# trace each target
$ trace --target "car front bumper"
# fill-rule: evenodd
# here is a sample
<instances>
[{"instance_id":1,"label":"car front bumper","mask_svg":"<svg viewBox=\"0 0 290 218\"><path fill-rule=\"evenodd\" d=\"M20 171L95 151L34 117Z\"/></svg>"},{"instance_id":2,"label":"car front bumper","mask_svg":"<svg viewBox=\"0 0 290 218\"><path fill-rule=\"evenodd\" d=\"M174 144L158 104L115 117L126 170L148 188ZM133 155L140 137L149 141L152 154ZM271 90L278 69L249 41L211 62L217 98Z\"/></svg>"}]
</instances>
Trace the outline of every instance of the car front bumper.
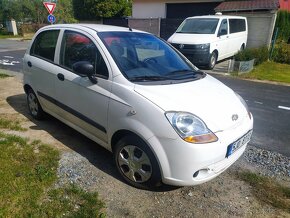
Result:
<instances>
[{"instance_id":1,"label":"car front bumper","mask_svg":"<svg viewBox=\"0 0 290 218\"><path fill-rule=\"evenodd\" d=\"M176 48L179 51L189 60L194 64L198 66L199 65L206 65L209 63L210 57L210 49L209 47L204 49L198 48L197 45L190 45L176 44L172 44L172 46Z\"/></svg>"},{"instance_id":2,"label":"car front bumper","mask_svg":"<svg viewBox=\"0 0 290 218\"><path fill-rule=\"evenodd\" d=\"M186 186L197 185L208 181L214 178L223 172L237 160L242 155L246 148L247 143L242 146L227 158L227 149L229 145L238 140L247 133L252 130L253 126L253 118L252 118L232 129L216 133L219 140L216 142L205 144L194 144L188 143L179 138L174 140L170 139L154 137L148 140L158 158L162 176L162 181L166 184L180 186Z\"/></svg>"}]
</instances>

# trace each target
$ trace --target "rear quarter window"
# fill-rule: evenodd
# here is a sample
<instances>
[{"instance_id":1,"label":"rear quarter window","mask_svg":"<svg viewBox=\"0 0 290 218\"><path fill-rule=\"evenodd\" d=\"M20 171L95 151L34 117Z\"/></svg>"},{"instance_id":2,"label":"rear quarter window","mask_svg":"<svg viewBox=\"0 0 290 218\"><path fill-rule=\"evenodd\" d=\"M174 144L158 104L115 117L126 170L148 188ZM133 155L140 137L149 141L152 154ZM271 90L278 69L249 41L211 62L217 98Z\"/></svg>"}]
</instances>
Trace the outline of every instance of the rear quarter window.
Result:
<instances>
[{"instance_id":1,"label":"rear quarter window","mask_svg":"<svg viewBox=\"0 0 290 218\"><path fill-rule=\"evenodd\" d=\"M230 33L236 33L246 31L246 23L245 19L229 19Z\"/></svg>"},{"instance_id":2,"label":"rear quarter window","mask_svg":"<svg viewBox=\"0 0 290 218\"><path fill-rule=\"evenodd\" d=\"M33 43L32 47L30 51L30 55L31 55L45 59L50 61L54 61L54 59L55 51L59 33L59 30L51 30L47 31L44 31L39 34L38 34Z\"/></svg>"}]
</instances>

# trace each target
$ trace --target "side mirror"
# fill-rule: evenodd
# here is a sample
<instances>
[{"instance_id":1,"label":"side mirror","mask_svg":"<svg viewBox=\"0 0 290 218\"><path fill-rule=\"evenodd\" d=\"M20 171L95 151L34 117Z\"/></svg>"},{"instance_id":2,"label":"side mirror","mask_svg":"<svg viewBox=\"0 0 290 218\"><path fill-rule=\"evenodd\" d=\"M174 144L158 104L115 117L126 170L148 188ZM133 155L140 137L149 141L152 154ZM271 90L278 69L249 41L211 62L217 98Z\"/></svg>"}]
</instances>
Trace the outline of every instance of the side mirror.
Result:
<instances>
[{"instance_id":1,"label":"side mirror","mask_svg":"<svg viewBox=\"0 0 290 218\"><path fill-rule=\"evenodd\" d=\"M87 76L93 84L95 84L97 83L97 79L94 74L94 68L92 64L90 62L86 61L81 61L74 63L72 67L73 71L78 74L82 76Z\"/></svg>"}]
</instances>

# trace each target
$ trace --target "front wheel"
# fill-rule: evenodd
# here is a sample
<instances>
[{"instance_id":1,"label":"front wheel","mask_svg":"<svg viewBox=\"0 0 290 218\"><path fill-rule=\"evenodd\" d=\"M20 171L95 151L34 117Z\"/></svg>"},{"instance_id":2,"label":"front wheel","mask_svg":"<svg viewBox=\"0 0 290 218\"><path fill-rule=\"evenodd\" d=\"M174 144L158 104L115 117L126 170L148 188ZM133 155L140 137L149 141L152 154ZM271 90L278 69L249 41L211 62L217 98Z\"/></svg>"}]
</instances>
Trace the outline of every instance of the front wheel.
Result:
<instances>
[{"instance_id":1,"label":"front wheel","mask_svg":"<svg viewBox=\"0 0 290 218\"><path fill-rule=\"evenodd\" d=\"M126 182L135 187L143 189L150 189L155 188L161 184L161 179L159 166L157 161L153 153L143 140L135 136L126 136L118 142L114 150L115 162L119 172L125 180Z\"/></svg>"},{"instance_id":2,"label":"front wheel","mask_svg":"<svg viewBox=\"0 0 290 218\"><path fill-rule=\"evenodd\" d=\"M218 53L214 52L210 55L208 66L208 69L212 70L215 66L217 61L217 54Z\"/></svg>"}]
</instances>

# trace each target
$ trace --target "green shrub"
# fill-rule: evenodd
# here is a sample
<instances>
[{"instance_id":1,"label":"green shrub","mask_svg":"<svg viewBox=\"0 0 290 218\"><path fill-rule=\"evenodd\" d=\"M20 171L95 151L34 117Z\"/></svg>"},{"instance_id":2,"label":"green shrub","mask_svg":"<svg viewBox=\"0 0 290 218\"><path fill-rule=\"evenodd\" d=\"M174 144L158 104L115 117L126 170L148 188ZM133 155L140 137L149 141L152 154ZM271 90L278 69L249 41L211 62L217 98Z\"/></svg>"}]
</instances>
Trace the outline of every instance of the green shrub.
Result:
<instances>
[{"instance_id":1,"label":"green shrub","mask_svg":"<svg viewBox=\"0 0 290 218\"><path fill-rule=\"evenodd\" d=\"M277 16L275 28L279 28L278 33L278 38L283 40L286 41L287 41L290 36L290 12L289 12L285 10L280 10L279 12L278 10Z\"/></svg>"},{"instance_id":2,"label":"green shrub","mask_svg":"<svg viewBox=\"0 0 290 218\"><path fill-rule=\"evenodd\" d=\"M280 63L289 64L290 64L290 44L288 44L282 41L282 42L277 43L274 48L273 52L273 56L272 57L273 61Z\"/></svg>"},{"instance_id":3,"label":"green shrub","mask_svg":"<svg viewBox=\"0 0 290 218\"><path fill-rule=\"evenodd\" d=\"M255 59L255 64L253 65L258 65L268 60L269 54L269 52L268 47L264 46L263 47L255 48L247 48L244 50L238 52L234 57L235 60L238 61L248 61L254 59Z\"/></svg>"}]
</instances>

